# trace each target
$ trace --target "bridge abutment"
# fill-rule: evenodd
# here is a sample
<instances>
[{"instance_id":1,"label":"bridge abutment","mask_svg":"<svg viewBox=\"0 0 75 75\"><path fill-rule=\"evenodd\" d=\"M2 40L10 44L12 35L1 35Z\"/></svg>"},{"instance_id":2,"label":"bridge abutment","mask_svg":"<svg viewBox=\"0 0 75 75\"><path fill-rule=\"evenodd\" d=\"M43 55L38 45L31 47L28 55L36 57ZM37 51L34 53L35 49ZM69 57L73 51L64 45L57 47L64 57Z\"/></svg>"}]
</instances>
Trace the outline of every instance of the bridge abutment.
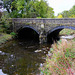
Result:
<instances>
[{"instance_id":1,"label":"bridge abutment","mask_svg":"<svg viewBox=\"0 0 75 75\"><path fill-rule=\"evenodd\" d=\"M39 42L40 44L43 43L47 42L46 37L46 35L40 33L39 38Z\"/></svg>"},{"instance_id":2,"label":"bridge abutment","mask_svg":"<svg viewBox=\"0 0 75 75\"><path fill-rule=\"evenodd\" d=\"M46 37L45 27L43 23L41 24L41 28L39 36L39 42L40 44L43 43L47 42Z\"/></svg>"}]
</instances>

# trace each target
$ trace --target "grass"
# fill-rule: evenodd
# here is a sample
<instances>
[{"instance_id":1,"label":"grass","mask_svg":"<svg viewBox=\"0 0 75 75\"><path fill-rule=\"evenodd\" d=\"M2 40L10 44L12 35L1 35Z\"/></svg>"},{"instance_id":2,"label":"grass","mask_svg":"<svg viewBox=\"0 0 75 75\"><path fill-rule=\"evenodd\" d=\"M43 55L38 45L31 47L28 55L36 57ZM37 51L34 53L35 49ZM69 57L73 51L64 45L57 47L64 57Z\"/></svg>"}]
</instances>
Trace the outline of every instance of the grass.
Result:
<instances>
[{"instance_id":1,"label":"grass","mask_svg":"<svg viewBox=\"0 0 75 75\"><path fill-rule=\"evenodd\" d=\"M69 29L63 29L62 32L61 30L59 34L62 35L68 35L75 34L75 30Z\"/></svg>"},{"instance_id":2,"label":"grass","mask_svg":"<svg viewBox=\"0 0 75 75\"><path fill-rule=\"evenodd\" d=\"M64 39L65 40L60 40L57 45L56 43L54 44L53 44L51 49L48 53L47 57L46 58L46 62L45 62L43 67L39 68L41 69L41 73L44 75L75 75L75 41L73 40L68 41Z\"/></svg>"},{"instance_id":3,"label":"grass","mask_svg":"<svg viewBox=\"0 0 75 75\"><path fill-rule=\"evenodd\" d=\"M12 35L3 33L0 33L0 44L4 43L12 38Z\"/></svg>"}]
</instances>

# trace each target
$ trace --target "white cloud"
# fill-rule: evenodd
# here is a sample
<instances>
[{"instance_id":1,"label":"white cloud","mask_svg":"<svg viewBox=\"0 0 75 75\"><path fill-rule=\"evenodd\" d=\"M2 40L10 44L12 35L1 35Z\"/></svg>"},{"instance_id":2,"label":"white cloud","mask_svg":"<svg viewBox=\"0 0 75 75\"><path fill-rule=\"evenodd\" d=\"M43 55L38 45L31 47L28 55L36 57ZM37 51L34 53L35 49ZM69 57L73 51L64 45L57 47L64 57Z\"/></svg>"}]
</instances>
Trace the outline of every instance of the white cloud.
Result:
<instances>
[{"instance_id":1,"label":"white cloud","mask_svg":"<svg viewBox=\"0 0 75 75\"><path fill-rule=\"evenodd\" d=\"M61 12L65 10L69 10L71 8L73 8L71 7L75 4L75 0L48 0L49 7L50 5L53 9L54 7L55 15L56 15Z\"/></svg>"}]
</instances>

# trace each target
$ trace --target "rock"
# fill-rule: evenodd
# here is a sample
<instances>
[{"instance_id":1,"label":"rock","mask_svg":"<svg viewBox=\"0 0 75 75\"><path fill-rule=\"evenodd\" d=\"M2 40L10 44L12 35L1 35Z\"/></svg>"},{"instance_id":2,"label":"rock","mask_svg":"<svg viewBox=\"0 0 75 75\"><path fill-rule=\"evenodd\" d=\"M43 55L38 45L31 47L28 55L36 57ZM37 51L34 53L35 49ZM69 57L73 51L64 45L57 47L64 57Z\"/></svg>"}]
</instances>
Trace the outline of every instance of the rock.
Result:
<instances>
[{"instance_id":1,"label":"rock","mask_svg":"<svg viewBox=\"0 0 75 75\"><path fill-rule=\"evenodd\" d=\"M51 48L48 47L45 49L49 50Z\"/></svg>"},{"instance_id":2,"label":"rock","mask_svg":"<svg viewBox=\"0 0 75 75\"><path fill-rule=\"evenodd\" d=\"M40 63L40 67L43 67L43 65L44 64Z\"/></svg>"},{"instance_id":3,"label":"rock","mask_svg":"<svg viewBox=\"0 0 75 75\"><path fill-rule=\"evenodd\" d=\"M50 53L46 55L50 56L48 57L52 56L52 53Z\"/></svg>"},{"instance_id":4,"label":"rock","mask_svg":"<svg viewBox=\"0 0 75 75\"><path fill-rule=\"evenodd\" d=\"M12 53L11 57L13 58L14 56Z\"/></svg>"},{"instance_id":5,"label":"rock","mask_svg":"<svg viewBox=\"0 0 75 75\"><path fill-rule=\"evenodd\" d=\"M61 39L73 39L75 36L75 35L70 35L66 36L60 36Z\"/></svg>"},{"instance_id":6,"label":"rock","mask_svg":"<svg viewBox=\"0 0 75 75\"><path fill-rule=\"evenodd\" d=\"M75 34L73 34L74 39L75 38Z\"/></svg>"},{"instance_id":7,"label":"rock","mask_svg":"<svg viewBox=\"0 0 75 75\"><path fill-rule=\"evenodd\" d=\"M0 55L2 52L3 51L0 51Z\"/></svg>"},{"instance_id":8,"label":"rock","mask_svg":"<svg viewBox=\"0 0 75 75\"><path fill-rule=\"evenodd\" d=\"M42 48L42 50L46 50L46 48Z\"/></svg>"},{"instance_id":9,"label":"rock","mask_svg":"<svg viewBox=\"0 0 75 75\"><path fill-rule=\"evenodd\" d=\"M43 50L37 50L34 52L38 53L36 52L41 52Z\"/></svg>"},{"instance_id":10,"label":"rock","mask_svg":"<svg viewBox=\"0 0 75 75\"><path fill-rule=\"evenodd\" d=\"M30 46L27 48L34 48L36 46Z\"/></svg>"},{"instance_id":11,"label":"rock","mask_svg":"<svg viewBox=\"0 0 75 75\"><path fill-rule=\"evenodd\" d=\"M2 51L1 55L5 55L7 53L3 52Z\"/></svg>"},{"instance_id":12,"label":"rock","mask_svg":"<svg viewBox=\"0 0 75 75\"><path fill-rule=\"evenodd\" d=\"M44 53L46 53L45 50Z\"/></svg>"}]
</instances>

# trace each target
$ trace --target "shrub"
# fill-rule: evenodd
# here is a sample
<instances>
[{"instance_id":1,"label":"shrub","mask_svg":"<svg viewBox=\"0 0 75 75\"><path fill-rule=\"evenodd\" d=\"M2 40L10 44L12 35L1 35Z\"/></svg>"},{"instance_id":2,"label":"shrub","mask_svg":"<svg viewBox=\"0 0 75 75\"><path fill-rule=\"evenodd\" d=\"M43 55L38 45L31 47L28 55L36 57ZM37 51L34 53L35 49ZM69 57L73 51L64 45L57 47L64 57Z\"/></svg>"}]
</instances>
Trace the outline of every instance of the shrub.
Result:
<instances>
[{"instance_id":1,"label":"shrub","mask_svg":"<svg viewBox=\"0 0 75 75\"><path fill-rule=\"evenodd\" d=\"M15 32L11 32L10 35L16 36L16 33Z\"/></svg>"}]
</instances>

